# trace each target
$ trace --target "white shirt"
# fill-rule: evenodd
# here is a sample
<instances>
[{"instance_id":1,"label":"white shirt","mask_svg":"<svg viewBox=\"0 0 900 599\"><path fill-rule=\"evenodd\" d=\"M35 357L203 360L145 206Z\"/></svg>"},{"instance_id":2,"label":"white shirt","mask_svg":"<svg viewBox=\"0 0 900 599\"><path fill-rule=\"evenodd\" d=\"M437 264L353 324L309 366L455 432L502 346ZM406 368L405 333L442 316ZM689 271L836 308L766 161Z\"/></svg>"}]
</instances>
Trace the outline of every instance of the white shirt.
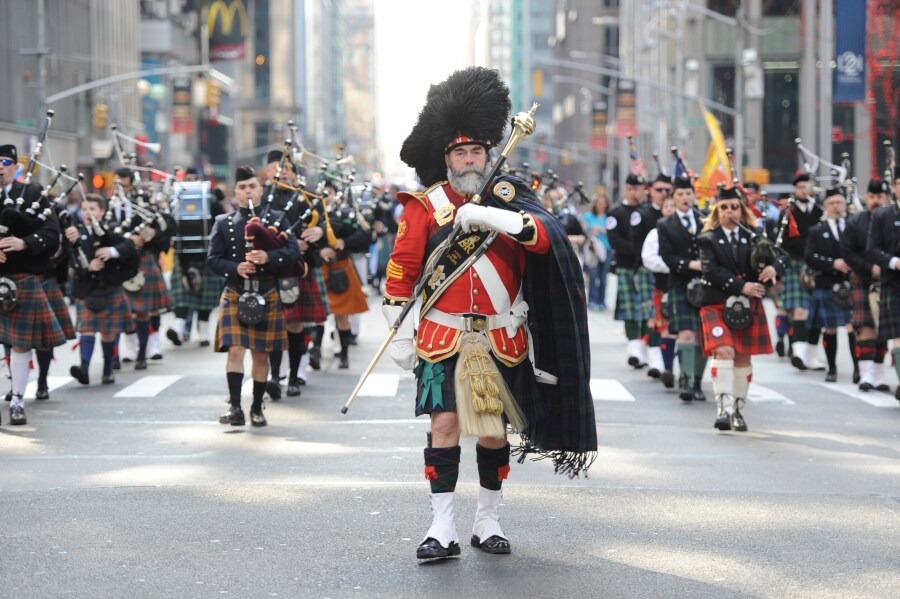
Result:
<instances>
[{"instance_id":1,"label":"white shirt","mask_svg":"<svg viewBox=\"0 0 900 599\"><path fill-rule=\"evenodd\" d=\"M693 212L689 211L685 213L676 210L676 214L677 214L682 224L684 224L684 219L687 219L690 224L689 231L691 227L695 234L698 230L697 223L696 223Z\"/></svg>"},{"instance_id":2,"label":"white shirt","mask_svg":"<svg viewBox=\"0 0 900 599\"><path fill-rule=\"evenodd\" d=\"M642 262L645 267L652 272L660 274L668 274L670 270L660 255L659 250L658 230L654 228L647 235L642 246L641 255Z\"/></svg>"},{"instance_id":3,"label":"white shirt","mask_svg":"<svg viewBox=\"0 0 900 599\"><path fill-rule=\"evenodd\" d=\"M843 218L837 219L832 219L828 218L827 221L830 228L832 232L836 239L840 239L844 231L845 227L845 222Z\"/></svg>"}]
</instances>

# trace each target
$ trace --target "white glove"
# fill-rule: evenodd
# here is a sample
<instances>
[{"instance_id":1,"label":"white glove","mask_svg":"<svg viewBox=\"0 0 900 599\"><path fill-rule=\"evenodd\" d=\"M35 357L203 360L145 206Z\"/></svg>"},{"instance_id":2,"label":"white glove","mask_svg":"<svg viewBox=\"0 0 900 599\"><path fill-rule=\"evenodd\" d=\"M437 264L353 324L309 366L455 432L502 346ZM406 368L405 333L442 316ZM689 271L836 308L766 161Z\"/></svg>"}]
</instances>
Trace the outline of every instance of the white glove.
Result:
<instances>
[{"instance_id":1,"label":"white glove","mask_svg":"<svg viewBox=\"0 0 900 599\"><path fill-rule=\"evenodd\" d=\"M416 359L413 319L413 314L408 314L399 327L390 345L389 350L392 360L401 368L405 370L411 370L415 367ZM382 310L389 327L393 326L403 307L398 305L383 305Z\"/></svg>"},{"instance_id":2,"label":"white glove","mask_svg":"<svg viewBox=\"0 0 900 599\"><path fill-rule=\"evenodd\" d=\"M460 223L463 231L468 233L473 225L494 230L512 235L516 235L522 231L524 225L522 215L516 212L503 209L482 206L467 202L456 211L455 222Z\"/></svg>"}]
</instances>

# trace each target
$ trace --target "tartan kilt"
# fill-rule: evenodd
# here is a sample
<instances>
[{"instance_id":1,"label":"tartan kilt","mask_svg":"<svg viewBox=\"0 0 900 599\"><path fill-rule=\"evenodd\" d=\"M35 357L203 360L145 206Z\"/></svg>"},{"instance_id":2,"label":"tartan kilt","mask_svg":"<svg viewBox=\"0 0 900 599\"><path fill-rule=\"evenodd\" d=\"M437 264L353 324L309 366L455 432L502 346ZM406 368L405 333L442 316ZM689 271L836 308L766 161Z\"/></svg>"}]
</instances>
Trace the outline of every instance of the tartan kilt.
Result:
<instances>
[{"instance_id":1,"label":"tartan kilt","mask_svg":"<svg viewBox=\"0 0 900 599\"><path fill-rule=\"evenodd\" d=\"M67 306L63 295L54 276L48 276L42 280L42 285L45 295L57 321L60 325L67 340L72 340L76 339L76 334L74 326L72 322L68 306Z\"/></svg>"},{"instance_id":2,"label":"tartan kilt","mask_svg":"<svg viewBox=\"0 0 900 599\"><path fill-rule=\"evenodd\" d=\"M238 301L241 294L229 287L225 287L221 297L215 341L216 352L225 352L232 345L263 352L279 351L287 346L287 337L278 290L274 288L262 294L265 300L265 317L256 325L245 325L238 320Z\"/></svg>"},{"instance_id":3,"label":"tartan kilt","mask_svg":"<svg viewBox=\"0 0 900 599\"><path fill-rule=\"evenodd\" d=\"M855 274L851 274L851 284L853 301L853 305L851 315L851 320L854 330L858 331L863 327L876 328L876 324L869 299L869 291L868 286L863 283L861 278Z\"/></svg>"},{"instance_id":4,"label":"tartan kilt","mask_svg":"<svg viewBox=\"0 0 900 599\"><path fill-rule=\"evenodd\" d=\"M889 341L890 339L900 338L900 288L894 285L882 283L880 299L878 336L879 340Z\"/></svg>"},{"instance_id":5,"label":"tartan kilt","mask_svg":"<svg viewBox=\"0 0 900 599\"><path fill-rule=\"evenodd\" d=\"M136 292L126 292L132 313L146 313L163 312L169 310L172 305L172 297L167 287L156 258L152 252L144 252L141 258L140 269L144 274L145 282L141 289Z\"/></svg>"},{"instance_id":6,"label":"tartan kilt","mask_svg":"<svg viewBox=\"0 0 900 599\"><path fill-rule=\"evenodd\" d=\"M834 303L833 296L833 292L829 289L817 289L813 291L810 309L806 323L807 329L831 328L835 328L846 325L849 321L848 311L839 307Z\"/></svg>"},{"instance_id":7,"label":"tartan kilt","mask_svg":"<svg viewBox=\"0 0 900 599\"><path fill-rule=\"evenodd\" d=\"M772 349L767 321L764 308L761 301L755 298L751 298L751 308L753 312L753 321L748 327L738 330L732 330L725 323L723 316L724 304L711 305L700 308L700 317L702 324L704 352L708 356L712 356L714 351L722 347L733 347L737 355L755 355L772 353Z\"/></svg>"},{"instance_id":8,"label":"tartan kilt","mask_svg":"<svg viewBox=\"0 0 900 599\"><path fill-rule=\"evenodd\" d=\"M292 305L282 305L285 322L299 322L304 327L311 326L317 323L324 322L327 318L327 312L321 296L316 278L310 272L307 277L301 278L299 287L300 293L298 300Z\"/></svg>"},{"instance_id":9,"label":"tartan kilt","mask_svg":"<svg viewBox=\"0 0 900 599\"><path fill-rule=\"evenodd\" d=\"M349 280L349 288L340 295L329 290L327 292L329 306L332 313L339 315L351 315L366 312L368 308L368 303L352 260L348 257L331 263L331 270L343 269L346 273ZM329 276L329 269L325 268L323 273L326 290Z\"/></svg>"},{"instance_id":10,"label":"tartan kilt","mask_svg":"<svg viewBox=\"0 0 900 599\"><path fill-rule=\"evenodd\" d=\"M653 304L654 312L648 324L653 331L663 334L667 332L669 328L669 321L663 313L662 306L662 297L666 292L656 288L653 289Z\"/></svg>"},{"instance_id":11,"label":"tartan kilt","mask_svg":"<svg viewBox=\"0 0 900 599\"><path fill-rule=\"evenodd\" d=\"M0 312L0 343L19 349L48 349L65 344L66 338L62 328L57 320L44 292L40 278L35 275L19 273L4 275L16 283L17 304L10 312Z\"/></svg>"},{"instance_id":12,"label":"tartan kilt","mask_svg":"<svg viewBox=\"0 0 900 599\"><path fill-rule=\"evenodd\" d=\"M777 298L778 300L777 304L779 308L789 312L796 308L809 309L811 304L811 293L804 288L800 280L800 272L804 265L802 260L791 258L790 263L783 278L783 285Z\"/></svg>"},{"instance_id":13,"label":"tartan kilt","mask_svg":"<svg viewBox=\"0 0 900 599\"><path fill-rule=\"evenodd\" d=\"M82 334L93 334L98 331L101 335L113 335L135 329L133 318L125 292L120 286L108 290L108 301L105 311L97 312L88 309L82 299L77 302L77 331Z\"/></svg>"},{"instance_id":14,"label":"tartan kilt","mask_svg":"<svg viewBox=\"0 0 900 599\"><path fill-rule=\"evenodd\" d=\"M676 334L683 330L687 330L698 332L701 330L700 318L698 309L690 305L687 300L687 291L686 287L669 288L669 304L671 311L671 317L669 320L669 327L668 332Z\"/></svg>"},{"instance_id":15,"label":"tartan kilt","mask_svg":"<svg viewBox=\"0 0 900 599\"><path fill-rule=\"evenodd\" d=\"M419 369L424 361L420 359L416 371L416 385L415 416L440 412L457 412L457 399L455 393L455 371L460 354L456 353L436 363L443 366L443 380L440 385L442 394L442 400L439 405L435 405L434 393L430 393L423 406L421 400L423 389ZM532 363L528 360L524 360L514 367L510 367L500 362L492 356L493 360L511 393L519 405L534 405L538 398L538 393Z\"/></svg>"},{"instance_id":16,"label":"tartan kilt","mask_svg":"<svg viewBox=\"0 0 900 599\"><path fill-rule=\"evenodd\" d=\"M204 261L190 262L188 266L197 268L201 274L202 286L199 294L190 293L181 282L184 273L180 258L176 255L171 281L173 302L176 308L187 308L195 310L212 310L217 308L225 282L223 277L217 275L210 270Z\"/></svg>"},{"instance_id":17,"label":"tartan kilt","mask_svg":"<svg viewBox=\"0 0 900 599\"><path fill-rule=\"evenodd\" d=\"M614 319L620 321L647 321L653 314L653 280L650 272L644 268L633 269L617 268L617 295Z\"/></svg>"}]
</instances>

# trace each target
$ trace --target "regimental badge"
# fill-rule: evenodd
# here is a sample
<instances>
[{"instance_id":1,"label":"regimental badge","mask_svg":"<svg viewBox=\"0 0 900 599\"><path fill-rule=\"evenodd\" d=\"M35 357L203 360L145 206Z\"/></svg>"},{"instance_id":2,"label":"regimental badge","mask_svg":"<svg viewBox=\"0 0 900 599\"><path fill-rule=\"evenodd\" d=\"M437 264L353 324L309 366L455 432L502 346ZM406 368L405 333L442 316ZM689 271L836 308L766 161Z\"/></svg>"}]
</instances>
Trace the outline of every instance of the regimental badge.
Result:
<instances>
[{"instance_id":1,"label":"regimental badge","mask_svg":"<svg viewBox=\"0 0 900 599\"><path fill-rule=\"evenodd\" d=\"M460 247L468 254L471 254L474 249L479 238L476 234L471 236L463 239L458 242Z\"/></svg>"},{"instance_id":2,"label":"regimental badge","mask_svg":"<svg viewBox=\"0 0 900 599\"><path fill-rule=\"evenodd\" d=\"M640 212L638 211L633 211L630 217L630 222L631 226L636 226L641 223L642 217Z\"/></svg>"},{"instance_id":3,"label":"regimental badge","mask_svg":"<svg viewBox=\"0 0 900 599\"><path fill-rule=\"evenodd\" d=\"M386 274L388 279L403 279L403 267L395 262L390 258L386 267Z\"/></svg>"},{"instance_id":4,"label":"regimental badge","mask_svg":"<svg viewBox=\"0 0 900 599\"><path fill-rule=\"evenodd\" d=\"M508 202L514 199L516 194L514 186L511 183L503 181L496 184L493 189L493 194L506 202Z\"/></svg>"},{"instance_id":5,"label":"regimental badge","mask_svg":"<svg viewBox=\"0 0 900 599\"><path fill-rule=\"evenodd\" d=\"M404 236L408 228L408 224L406 218L401 218L400 223L399 221L396 239L398 240Z\"/></svg>"},{"instance_id":6,"label":"regimental badge","mask_svg":"<svg viewBox=\"0 0 900 599\"><path fill-rule=\"evenodd\" d=\"M455 207L453 204L449 202L434 212L434 217L436 222L439 226L443 226L448 223L454 221Z\"/></svg>"},{"instance_id":7,"label":"regimental badge","mask_svg":"<svg viewBox=\"0 0 900 599\"><path fill-rule=\"evenodd\" d=\"M608 216L606 222L606 226L607 230L612 230L613 228L614 230L617 225L617 220L616 218L612 216Z\"/></svg>"},{"instance_id":8,"label":"regimental badge","mask_svg":"<svg viewBox=\"0 0 900 599\"><path fill-rule=\"evenodd\" d=\"M444 268L443 265L438 265L433 272L428 282L428 286L433 290L434 290L445 280L447 276L444 272Z\"/></svg>"},{"instance_id":9,"label":"regimental badge","mask_svg":"<svg viewBox=\"0 0 900 599\"><path fill-rule=\"evenodd\" d=\"M723 328L720 326L714 326L711 331L712 336L717 338L723 336L724 332Z\"/></svg>"}]
</instances>

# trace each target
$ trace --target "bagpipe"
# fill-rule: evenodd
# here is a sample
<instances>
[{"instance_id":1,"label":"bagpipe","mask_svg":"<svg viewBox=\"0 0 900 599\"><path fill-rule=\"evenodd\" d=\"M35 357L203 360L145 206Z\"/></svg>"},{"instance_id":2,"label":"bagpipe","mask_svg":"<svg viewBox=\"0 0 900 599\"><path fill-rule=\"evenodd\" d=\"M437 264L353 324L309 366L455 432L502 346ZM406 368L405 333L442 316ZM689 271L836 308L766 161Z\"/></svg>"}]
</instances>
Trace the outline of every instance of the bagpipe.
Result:
<instances>
[{"instance_id":1,"label":"bagpipe","mask_svg":"<svg viewBox=\"0 0 900 599\"><path fill-rule=\"evenodd\" d=\"M31 181L46 139L54 114L54 110L48 110L37 140L29 156L29 161L21 187L21 194L16 198L8 196L5 190L5 184L0 184L3 196L2 209L0 209L0 237L13 236L20 238L24 238L41 228L52 213L52 209L47 205L42 205L43 195L39 197L26 207L26 194L31 186Z\"/></svg>"}]
</instances>

